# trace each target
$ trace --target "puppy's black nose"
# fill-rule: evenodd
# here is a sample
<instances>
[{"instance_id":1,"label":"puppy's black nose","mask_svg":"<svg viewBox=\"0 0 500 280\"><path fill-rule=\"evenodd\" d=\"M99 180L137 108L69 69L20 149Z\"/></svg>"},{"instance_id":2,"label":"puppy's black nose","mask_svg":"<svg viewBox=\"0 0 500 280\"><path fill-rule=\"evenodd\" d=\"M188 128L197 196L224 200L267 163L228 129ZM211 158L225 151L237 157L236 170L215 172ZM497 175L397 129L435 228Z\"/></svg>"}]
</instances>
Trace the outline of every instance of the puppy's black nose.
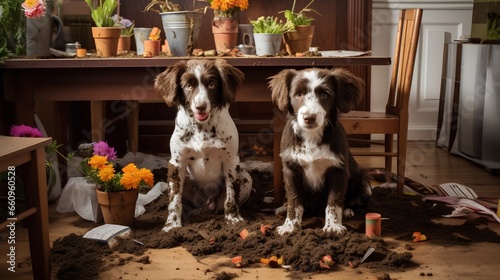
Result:
<instances>
[{"instance_id":1,"label":"puppy's black nose","mask_svg":"<svg viewBox=\"0 0 500 280\"><path fill-rule=\"evenodd\" d=\"M304 114L303 117L304 122L308 124L314 123L316 120L316 115L314 114Z\"/></svg>"},{"instance_id":2,"label":"puppy's black nose","mask_svg":"<svg viewBox=\"0 0 500 280\"><path fill-rule=\"evenodd\" d=\"M205 103L201 103L203 104L197 104L195 107L198 111L203 112L206 110L207 106L207 104Z\"/></svg>"}]
</instances>

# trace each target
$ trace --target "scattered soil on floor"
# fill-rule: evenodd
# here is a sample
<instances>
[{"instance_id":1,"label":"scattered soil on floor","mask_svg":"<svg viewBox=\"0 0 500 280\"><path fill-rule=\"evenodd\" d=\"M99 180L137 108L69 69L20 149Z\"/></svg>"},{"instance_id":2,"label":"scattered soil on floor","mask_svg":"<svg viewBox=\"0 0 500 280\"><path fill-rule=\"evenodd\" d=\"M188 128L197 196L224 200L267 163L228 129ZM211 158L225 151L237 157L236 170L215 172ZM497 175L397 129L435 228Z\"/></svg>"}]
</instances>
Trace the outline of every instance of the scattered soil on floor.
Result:
<instances>
[{"instance_id":1,"label":"scattered soil on floor","mask_svg":"<svg viewBox=\"0 0 500 280\"><path fill-rule=\"evenodd\" d=\"M161 196L146 207L146 213L137 218L132 228L132 238L122 241L113 251L105 245L85 239L75 234L71 234L55 242L51 252L51 262L55 279L96 279L105 262L120 265L130 261L140 262L147 266L150 260L144 260L144 252L150 248L170 248L181 246L185 248L194 256L201 259L217 254L229 257L242 256L245 268L261 267L260 258L268 258L272 256L283 257L285 265L291 266L290 276L295 279L301 279L312 273L324 273L330 271L342 270L350 265L366 267L381 275L387 272L406 270L420 266L412 260L413 243L412 238L413 232L417 231L427 235L427 241L440 246L449 246L474 242L491 242L500 243L500 236L483 225L489 222L485 217L456 226L439 224L432 221L451 212L452 208L440 203L422 201L420 196L397 196L393 189L375 188L370 204L364 209L358 209L355 217L344 220L344 225L348 228L348 232L341 236L322 232L323 217L304 217L303 228L300 232L279 236L274 229L283 223L284 215L275 215L274 210L278 205L264 203L262 198L272 196L273 190L273 178L271 173L251 171L255 191L241 209L241 213L246 221L235 225L226 225L223 214L210 212L205 209L199 209L183 214L183 227L174 229L167 233L161 231L167 216L167 200L165 196ZM378 212L385 218L382 222L382 238L369 238L365 236L364 216L368 212ZM335 263L328 269L322 268L319 262L324 255L330 255ZM360 265L360 260L369 248L375 248L374 253ZM234 275L227 273L218 273L216 279L233 279ZM400 243L387 241L385 237L391 237L407 243L402 249ZM244 241L239 234L244 228L250 233ZM130 259L120 259L120 253L131 253ZM269 225L270 229L261 232L261 225ZM140 245L131 239L141 241L145 246Z\"/></svg>"}]
</instances>

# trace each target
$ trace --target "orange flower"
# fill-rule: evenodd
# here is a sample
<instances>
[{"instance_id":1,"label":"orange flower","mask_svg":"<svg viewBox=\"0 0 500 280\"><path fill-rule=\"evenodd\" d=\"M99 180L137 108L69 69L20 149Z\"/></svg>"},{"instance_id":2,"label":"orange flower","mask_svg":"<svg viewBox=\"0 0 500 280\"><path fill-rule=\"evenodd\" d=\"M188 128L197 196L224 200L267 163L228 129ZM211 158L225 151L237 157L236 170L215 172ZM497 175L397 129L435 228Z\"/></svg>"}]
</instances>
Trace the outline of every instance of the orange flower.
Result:
<instances>
[{"instance_id":1,"label":"orange flower","mask_svg":"<svg viewBox=\"0 0 500 280\"><path fill-rule=\"evenodd\" d=\"M93 169L102 169L104 166L108 165L107 157L105 156L95 155L91 157L88 163Z\"/></svg>"},{"instance_id":2,"label":"orange flower","mask_svg":"<svg viewBox=\"0 0 500 280\"><path fill-rule=\"evenodd\" d=\"M130 163L121 169L125 173L132 173L138 170L137 166L135 165L136 164Z\"/></svg>"},{"instance_id":3,"label":"orange flower","mask_svg":"<svg viewBox=\"0 0 500 280\"><path fill-rule=\"evenodd\" d=\"M249 5L248 0L211 0L213 1L209 1L210 5L211 8L222 12L229 12L239 10L243 10L247 9Z\"/></svg>"},{"instance_id":4,"label":"orange flower","mask_svg":"<svg viewBox=\"0 0 500 280\"><path fill-rule=\"evenodd\" d=\"M135 173L124 173L120 181L120 184L127 190L136 189L139 185L141 181L141 178L137 176L135 176Z\"/></svg>"},{"instance_id":5,"label":"orange flower","mask_svg":"<svg viewBox=\"0 0 500 280\"><path fill-rule=\"evenodd\" d=\"M99 171L98 175L100 179L104 182L108 182L112 180L115 174L115 171L113 166L109 164L107 165L106 165L101 169Z\"/></svg>"},{"instance_id":6,"label":"orange flower","mask_svg":"<svg viewBox=\"0 0 500 280\"><path fill-rule=\"evenodd\" d=\"M144 183L151 187L153 186L154 182L154 177L152 173L149 169L143 168L141 168L138 172L139 175L138 175L142 180Z\"/></svg>"},{"instance_id":7,"label":"orange flower","mask_svg":"<svg viewBox=\"0 0 500 280\"><path fill-rule=\"evenodd\" d=\"M91 169L87 174L93 181L100 186L100 188L108 192L113 192L136 189L143 185L153 186L154 182L154 177L151 171L145 168L138 168L135 164L131 163L122 168L122 172L115 172L113 164L108 161L106 156L94 155L87 161Z\"/></svg>"},{"instance_id":8,"label":"orange flower","mask_svg":"<svg viewBox=\"0 0 500 280\"><path fill-rule=\"evenodd\" d=\"M148 169L144 168L138 169L135 165L131 163L124 167L122 170L124 173L120 181L126 190L133 189L137 189L141 182L146 184L151 187L153 186L154 178L152 172Z\"/></svg>"}]
</instances>

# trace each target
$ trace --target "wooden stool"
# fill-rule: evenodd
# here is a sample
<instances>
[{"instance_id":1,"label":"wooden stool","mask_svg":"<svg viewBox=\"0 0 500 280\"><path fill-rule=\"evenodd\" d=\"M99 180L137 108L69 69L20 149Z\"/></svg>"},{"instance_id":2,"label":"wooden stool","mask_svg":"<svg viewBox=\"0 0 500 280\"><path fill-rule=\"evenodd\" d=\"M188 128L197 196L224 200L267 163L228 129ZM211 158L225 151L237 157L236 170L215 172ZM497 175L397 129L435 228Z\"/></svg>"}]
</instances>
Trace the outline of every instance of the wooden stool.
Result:
<instances>
[{"instance_id":1,"label":"wooden stool","mask_svg":"<svg viewBox=\"0 0 500 280\"><path fill-rule=\"evenodd\" d=\"M45 160L45 146L51 143L52 138L37 138L15 137L0 136L0 171L9 171L8 177L19 176L20 170L15 167L23 165L23 178L24 191L26 198L26 210L18 214L17 207L12 216L8 217L6 222L0 224L0 232L13 224L18 227L20 221L26 220L29 236L30 251L32 263L33 279L50 279L50 268L49 264L50 258L49 227L46 173ZM16 181L8 179L9 183ZM7 186L17 187L15 184Z\"/></svg>"}]
</instances>

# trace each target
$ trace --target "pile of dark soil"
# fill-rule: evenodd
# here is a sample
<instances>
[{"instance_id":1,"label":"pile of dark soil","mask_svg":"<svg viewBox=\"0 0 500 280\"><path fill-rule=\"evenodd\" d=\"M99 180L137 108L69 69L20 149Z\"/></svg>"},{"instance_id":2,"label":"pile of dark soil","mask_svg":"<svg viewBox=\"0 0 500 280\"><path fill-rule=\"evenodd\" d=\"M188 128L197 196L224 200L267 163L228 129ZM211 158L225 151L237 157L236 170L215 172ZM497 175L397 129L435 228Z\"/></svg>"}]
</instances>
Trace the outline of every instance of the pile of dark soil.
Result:
<instances>
[{"instance_id":1,"label":"pile of dark soil","mask_svg":"<svg viewBox=\"0 0 500 280\"><path fill-rule=\"evenodd\" d=\"M307 273L318 273L326 271L318 263L324 255L330 255L336 263L329 270L339 270L350 262L353 266L360 265L378 272L405 270L420 266L412 260L412 236L415 231L425 234L429 242L445 246L474 242L493 242L500 243L500 236L486 227L478 226L488 222L484 218L467 222L458 226L443 225L431 221L451 212L451 208L441 203L423 202L420 196L410 196L398 197L392 189L375 188L372 200L366 209L359 209L353 218L344 220L344 225L349 229L348 233L342 236L322 232L323 222L322 217L305 217L302 231L281 236L276 233L275 228L283 223L285 217L274 214L273 210L277 205L262 203L263 197L272 195L272 174L268 172L253 172L251 174L253 178L255 191L249 200L241 208L241 212L246 221L235 225L226 225L222 214L217 214L200 208L184 215L183 227L175 229L167 233L161 231L167 215L167 200L165 196L161 196L149 205L145 214L137 218L132 228L132 238L122 241L119 246L111 250L105 245L84 239L74 234L69 235L55 242L51 252L51 258L54 276L58 279L95 279L105 260L119 258L118 253L130 253L135 261L147 264L150 259L145 259L143 253L149 248L169 248L181 246L198 258L205 258L216 253L230 257L242 256L246 268L261 266L259 258L268 258L272 256L283 257L285 265L290 266L294 278L300 278ZM382 238L369 238L365 236L364 215L368 212L378 212L385 218L382 222ZM358 264L368 248L375 248L374 252L364 263ZM386 241L386 236L408 242L403 248L398 248L401 243ZM251 233L244 241L239 234L244 229ZM261 225L269 225L271 229L261 233ZM141 241L145 246L139 244L131 239Z\"/></svg>"}]
</instances>

